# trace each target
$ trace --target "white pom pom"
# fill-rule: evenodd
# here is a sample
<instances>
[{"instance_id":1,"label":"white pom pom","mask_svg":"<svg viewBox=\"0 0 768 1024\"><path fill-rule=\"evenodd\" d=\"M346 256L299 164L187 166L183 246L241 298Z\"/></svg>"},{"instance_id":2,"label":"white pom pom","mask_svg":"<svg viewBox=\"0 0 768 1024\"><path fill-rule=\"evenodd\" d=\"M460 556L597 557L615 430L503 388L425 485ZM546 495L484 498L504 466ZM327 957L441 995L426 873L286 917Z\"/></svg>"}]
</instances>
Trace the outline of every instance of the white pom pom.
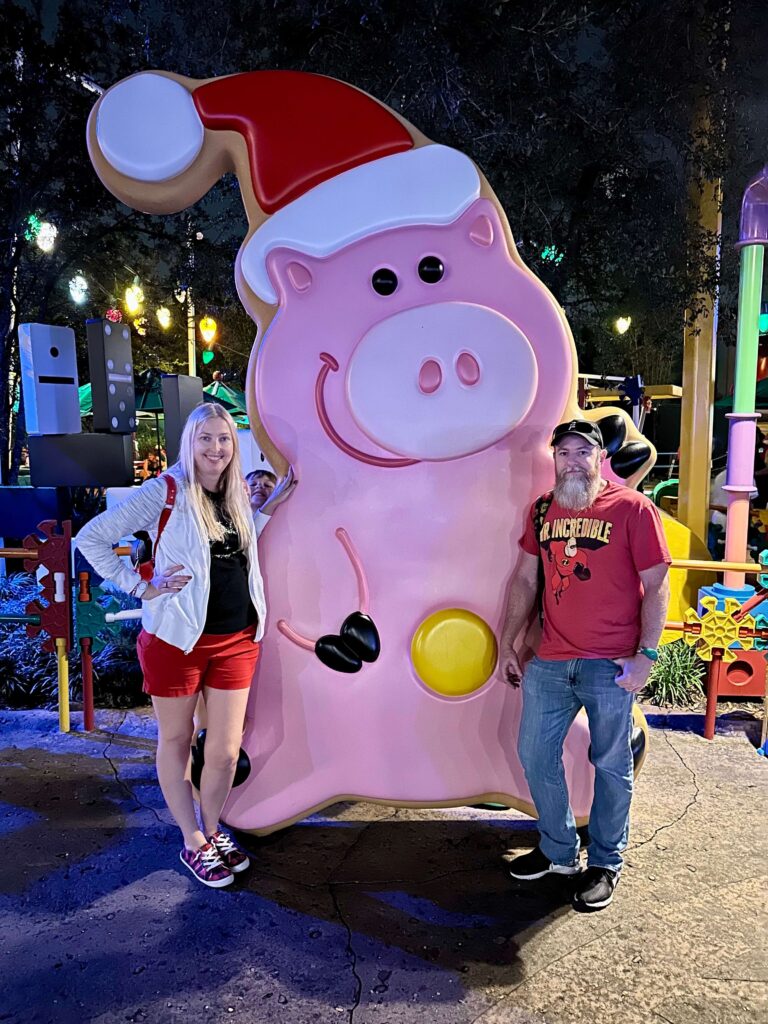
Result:
<instances>
[{"instance_id":1,"label":"white pom pom","mask_svg":"<svg viewBox=\"0 0 768 1024\"><path fill-rule=\"evenodd\" d=\"M107 91L101 101L96 124L97 139L104 157L120 173L139 181L160 182L180 174L192 164L202 148L204 130L190 93L175 80L150 72L138 74L119 83Z\"/></svg>"}]
</instances>

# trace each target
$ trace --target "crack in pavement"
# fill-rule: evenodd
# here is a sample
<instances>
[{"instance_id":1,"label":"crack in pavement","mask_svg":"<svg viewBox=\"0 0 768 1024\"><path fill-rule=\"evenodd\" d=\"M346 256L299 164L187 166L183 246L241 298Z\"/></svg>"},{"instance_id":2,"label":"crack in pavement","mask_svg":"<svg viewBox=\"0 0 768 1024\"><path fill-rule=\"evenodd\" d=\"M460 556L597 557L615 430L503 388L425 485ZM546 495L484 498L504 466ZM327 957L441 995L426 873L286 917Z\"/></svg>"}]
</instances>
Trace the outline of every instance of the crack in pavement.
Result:
<instances>
[{"instance_id":1,"label":"crack in pavement","mask_svg":"<svg viewBox=\"0 0 768 1024\"><path fill-rule=\"evenodd\" d=\"M579 943L551 961L545 964L528 976L524 978L516 984L490 1006L485 1008L479 1015L472 1019L468 1024L479 1024L485 1016L494 1010L522 987L530 982L544 971L551 969L554 965L568 957L573 953L586 948L592 944L604 938L619 928L619 924L617 923L600 934L591 938L587 941Z\"/></svg>"},{"instance_id":2,"label":"crack in pavement","mask_svg":"<svg viewBox=\"0 0 768 1024\"><path fill-rule=\"evenodd\" d=\"M262 876L292 884L307 889L316 889L323 888L333 885L336 889L351 888L362 886L368 887L394 885L427 885L452 876L471 873L476 874L477 869L473 866L454 870L419 878L389 878L367 879L350 879L343 881L331 882L327 881L315 882L306 882L292 877L262 869L259 870ZM247 843L241 843L248 853ZM338 866L343 863L343 857Z\"/></svg>"},{"instance_id":3,"label":"crack in pavement","mask_svg":"<svg viewBox=\"0 0 768 1024\"><path fill-rule=\"evenodd\" d=\"M361 1003L362 989L362 979L357 970L357 955L354 948L352 931L341 909L333 883L329 883L328 888L337 916L345 930L347 934L346 952L349 959L352 973L355 980L355 987L352 1006L347 1010L349 1024L353 1024L355 1011Z\"/></svg>"},{"instance_id":4,"label":"crack in pavement","mask_svg":"<svg viewBox=\"0 0 768 1024\"><path fill-rule=\"evenodd\" d=\"M346 953L349 959L352 973L355 980L355 987L352 1005L348 1011L348 1018L349 1024L353 1024L355 1011L360 1005L362 994L362 979L357 970L357 954L354 948L352 931L341 909L336 888L346 883L337 883L332 880L332 876L340 869L371 827L384 821L392 821L399 816L399 809L395 809L391 815L367 823L355 839L345 850L338 862L331 871L329 880L326 884L338 918L347 933Z\"/></svg>"},{"instance_id":5,"label":"crack in pavement","mask_svg":"<svg viewBox=\"0 0 768 1024\"><path fill-rule=\"evenodd\" d=\"M692 807L697 803L700 792L696 774L688 764L670 739L667 731L663 729L662 734L667 744L673 751L685 769L691 776L694 789L693 795L681 813L672 821L658 827L647 840L628 846L627 853L636 851L654 840L660 833L673 827L682 821Z\"/></svg>"},{"instance_id":6,"label":"crack in pavement","mask_svg":"<svg viewBox=\"0 0 768 1024\"><path fill-rule=\"evenodd\" d=\"M746 882L765 882L768 877L762 873L752 875L729 880L713 885L707 886L701 891L707 893L742 884Z\"/></svg>"},{"instance_id":7,"label":"crack in pavement","mask_svg":"<svg viewBox=\"0 0 768 1024\"><path fill-rule=\"evenodd\" d=\"M701 976L701 980L730 983L751 984L766 986L768 983L767 979L749 978L729 978L706 976Z\"/></svg>"},{"instance_id":8,"label":"crack in pavement","mask_svg":"<svg viewBox=\"0 0 768 1024\"><path fill-rule=\"evenodd\" d=\"M118 785L128 797L131 800L139 807L151 812L154 816L158 823L164 826L165 823L154 808L142 802L135 794L130 786L120 777L118 769L113 761L109 756L107 752L112 744L114 739L125 722L128 712L126 711L115 729L109 735L109 740L102 752L102 755L110 766L116 781Z\"/></svg>"}]
</instances>

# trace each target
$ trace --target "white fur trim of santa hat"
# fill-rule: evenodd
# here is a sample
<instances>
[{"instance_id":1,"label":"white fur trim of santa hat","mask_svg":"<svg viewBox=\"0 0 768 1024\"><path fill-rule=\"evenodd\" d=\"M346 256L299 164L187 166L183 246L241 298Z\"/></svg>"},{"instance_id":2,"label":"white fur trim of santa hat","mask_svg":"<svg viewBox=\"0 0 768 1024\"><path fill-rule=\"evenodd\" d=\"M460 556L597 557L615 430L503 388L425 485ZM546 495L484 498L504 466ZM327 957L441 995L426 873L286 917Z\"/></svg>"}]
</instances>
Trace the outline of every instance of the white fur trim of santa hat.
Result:
<instances>
[{"instance_id":1,"label":"white fur trim of santa hat","mask_svg":"<svg viewBox=\"0 0 768 1024\"><path fill-rule=\"evenodd\" d=\"M183 172L194 162L203 145L204 129L189 91L175 80L153 72L143 72L121 81L107 91L101 99L96 120L96 136L104 157L117 171L137 181L158 182L167 180Z\"/></svg>"},{"instance_id":2,"label":"white fur trim of santa hat","mask_svg":"<svg viewBox=\"0 0 768 1024\"><path fill-rule=\"evenodd\" d=\"M284 247L316 257L325 257L370 234L402 226L443 225L453 222L480 194L480 179L476 166L467 156L454 149L440 145L428 145L361 164L318 185L273 214L252 236L240 256L240 269L248 284L259 297L269 304L277 304L277 294L268 274L265 260L272 249Z\"/></svg>"}]
</instances>

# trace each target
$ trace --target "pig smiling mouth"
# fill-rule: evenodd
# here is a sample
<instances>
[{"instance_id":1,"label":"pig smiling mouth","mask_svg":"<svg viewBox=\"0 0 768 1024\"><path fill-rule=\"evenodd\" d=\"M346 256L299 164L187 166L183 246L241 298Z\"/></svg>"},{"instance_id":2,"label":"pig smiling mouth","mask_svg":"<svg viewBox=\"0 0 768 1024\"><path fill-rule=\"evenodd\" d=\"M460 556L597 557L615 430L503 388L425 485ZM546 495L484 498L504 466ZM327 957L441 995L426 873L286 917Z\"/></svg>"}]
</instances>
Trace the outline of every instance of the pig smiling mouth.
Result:
<instances>
[{"instance_id":1,"label":"pig smiling mouth","mask_svg":"<svg viewBox=\"0 0 768 1024\"><path fill-rule=\"evenodd\" d=\"M324 385L329 372L337 372L339 368L338 361L330 354L323 352L320 356L322 365L317 378L315 389L315 400L319 420L327 436L339 449L349 456L367 464L382 468L399 468L418 464L420 460L401 458L395 458L391 459L377 456L363 452L353 447L340 436L332 424L325 405L324 394Z\"/></svg>"}]
</instances>

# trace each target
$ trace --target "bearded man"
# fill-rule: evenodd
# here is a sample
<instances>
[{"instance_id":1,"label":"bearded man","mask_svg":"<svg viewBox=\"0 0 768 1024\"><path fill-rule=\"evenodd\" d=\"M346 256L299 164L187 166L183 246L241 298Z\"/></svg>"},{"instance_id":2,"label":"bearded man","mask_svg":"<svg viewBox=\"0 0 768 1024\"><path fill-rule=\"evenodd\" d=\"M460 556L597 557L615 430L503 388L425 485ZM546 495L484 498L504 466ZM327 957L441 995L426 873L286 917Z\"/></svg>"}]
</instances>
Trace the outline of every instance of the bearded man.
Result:
<instances>
[{"instance_id":1,"label":"bearded man","mask_svg":"<svg viewBox=\"0 0 768 1024\"><path fill-rule=\"evenodd\" d=\"M597 910L609 905L619 879L628 838L633 779L631 743L633 696L644 687L656 656L669 600L668 567L670 559L658 509L641 493L602 479L601 467L606 455L598 425L573 419L556 427L551 439L556 481L552 494L542 496L532 507L520 545L520 559L511 583L501 643L500 665L503 678L514 687L522 680L523 704L518 750L538 815L539 845L533 852L515 858L509 870L515 879L532 880L552 874L576 876L573 899L576 910ZM564 737L581 707L588 715L595 780L589 823L588 867L583 873L579 861L580 843L567 791L562 756ZM539 592L540 562L544 564L542 640L537 654L522 671L519 647Z\"/></svg>"}]
</instances>

